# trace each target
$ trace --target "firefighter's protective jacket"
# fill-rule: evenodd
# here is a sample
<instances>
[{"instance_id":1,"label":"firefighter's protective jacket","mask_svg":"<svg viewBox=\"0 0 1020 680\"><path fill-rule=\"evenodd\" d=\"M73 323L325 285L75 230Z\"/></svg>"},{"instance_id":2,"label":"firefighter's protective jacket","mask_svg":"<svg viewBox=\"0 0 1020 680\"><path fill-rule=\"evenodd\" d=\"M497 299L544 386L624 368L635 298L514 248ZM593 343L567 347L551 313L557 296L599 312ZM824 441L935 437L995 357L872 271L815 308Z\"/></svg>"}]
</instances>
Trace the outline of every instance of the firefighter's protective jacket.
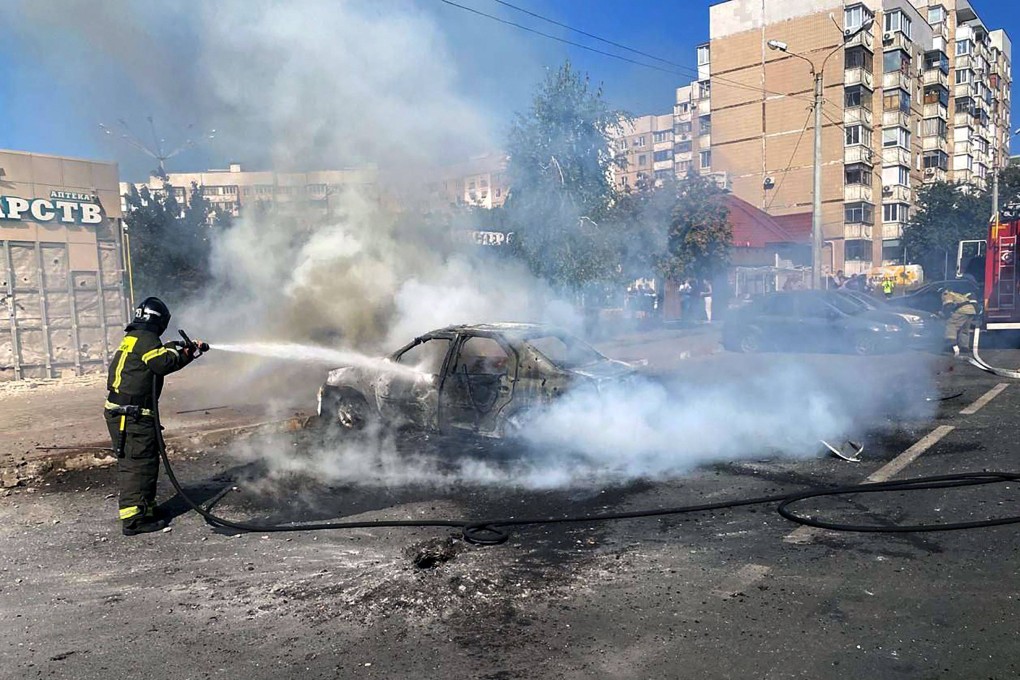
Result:
<instances>
[{"instance_id":1,"label":"firefighter's protective jacket","mask_svg":"<svg viewBox=\"0 0 1020 680\"><path fill-rule=\"evenodd\" d=\"M941 297L943 312L946 316L958 312L962 314L973 315L977 315L977 308L973 299L968 294L958 293L946 288L942 293Z\"/></svg>"},{"instance_id":2,"label":"firefighter's protective jacket","mask_svg":"<svg viewBox=\"0 0 1020 680\"><path fill-rule=\"evenodd\" d=\"M108 402L117 405L134 405L153 408L152 397L154 380L157 386L157 396L162 387L162 377L181 369L192 361L192 356L172 343L161 344L159 335L149 330L133 329L126 334L114 356L109 370L107 387L109 391Z\"/></svg>"}]
</instances>

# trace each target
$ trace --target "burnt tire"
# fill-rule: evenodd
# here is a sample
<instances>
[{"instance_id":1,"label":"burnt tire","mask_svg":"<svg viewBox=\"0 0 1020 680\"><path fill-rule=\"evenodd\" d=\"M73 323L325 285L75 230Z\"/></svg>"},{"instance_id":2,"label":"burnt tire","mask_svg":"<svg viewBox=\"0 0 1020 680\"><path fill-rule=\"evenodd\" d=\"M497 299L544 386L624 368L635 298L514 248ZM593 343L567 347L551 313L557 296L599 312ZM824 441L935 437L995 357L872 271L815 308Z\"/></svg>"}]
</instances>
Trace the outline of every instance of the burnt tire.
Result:
<instances>
[{"instance_id":1,"label":"burnt tire","mask_svg":"<svg viewBox=\"0 0 1020 680\"><path fill-rule=\"evenodd\" d=\"M348 391L328 390L323 393L322 402L318 419L319 425L325 429L344 431L359 431L364 429L370 421L370 412L368 404L364 397L356 392Z\"/></svg>"}]
</instances>

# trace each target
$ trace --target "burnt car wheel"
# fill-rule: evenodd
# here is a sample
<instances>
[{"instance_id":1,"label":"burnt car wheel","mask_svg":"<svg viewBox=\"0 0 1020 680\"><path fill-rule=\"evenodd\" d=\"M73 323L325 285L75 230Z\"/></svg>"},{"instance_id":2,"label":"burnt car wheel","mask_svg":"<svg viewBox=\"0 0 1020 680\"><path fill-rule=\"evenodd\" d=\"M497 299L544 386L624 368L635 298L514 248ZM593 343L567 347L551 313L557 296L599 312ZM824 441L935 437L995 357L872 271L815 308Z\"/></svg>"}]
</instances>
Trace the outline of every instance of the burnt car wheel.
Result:
<instances>
[{"instance_id":1,"label":"burnt car wheel","mask_svg":"<svg viewBox=\"0 0 1020 680\"><path fill-rule=\"evenodd\" d=\"M325 427L352 431L364 429L370 418L369 406L363 396L355 392L328 390L323 393L319 416L319 423Z\"/></svg>"}]
</instances>

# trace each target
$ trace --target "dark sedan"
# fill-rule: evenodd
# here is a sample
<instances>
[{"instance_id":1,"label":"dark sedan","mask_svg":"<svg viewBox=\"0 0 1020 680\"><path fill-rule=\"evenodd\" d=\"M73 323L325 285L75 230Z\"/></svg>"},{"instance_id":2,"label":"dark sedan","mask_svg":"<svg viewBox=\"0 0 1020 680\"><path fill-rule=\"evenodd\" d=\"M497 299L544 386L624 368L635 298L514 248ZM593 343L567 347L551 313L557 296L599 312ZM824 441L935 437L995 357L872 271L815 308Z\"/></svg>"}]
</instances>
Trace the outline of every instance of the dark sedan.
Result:
<instances>
[{"instance_id":1,"label":"dark sedan","mask_svg":"<svg viewBox=\"0 0 1020 680\"><path fill-rule=\"evenodd\" d=\"M924 311L935 314L940 313L942 306L942 292L948 289L957 293L968 294L975 300L981 300L981 293L980 286L972 279L968 277L953 280L937 281L926 284L907 294L890 298L888 302L892 306Z\"/></svg>"},{"instance_id":2,"label":"dark sedan","mask_svg":"<svg viewBox=\"0 0 1020 680\"><path fill-rule=\"evenodd\" d=\"M891 306L887 300L862 292L843 289L838 289L837 293L845 296L870 310L887 314L890 321L899 325L902 331L908 335L911 342L917 346L928 346L938 344L941 340L941 334L944 323L939 317L934 314L919 310Z\"/></svg>"},{"instance_id":3,"label":"dark sedan","mask_svg":"<svg viewBox=\"0 0 1020 680\"><path fill-rule=\"evenodd\" d=\"M903 348L907 335L891 314L868 309L862 304L834 291L819 291L809 290L772 293L761 298L746 308L737 312L726 323L723 334L723 346L735 351L752 352L769 349L786 350L846 351L862 355Z\"/></svg>"}]
</instances>

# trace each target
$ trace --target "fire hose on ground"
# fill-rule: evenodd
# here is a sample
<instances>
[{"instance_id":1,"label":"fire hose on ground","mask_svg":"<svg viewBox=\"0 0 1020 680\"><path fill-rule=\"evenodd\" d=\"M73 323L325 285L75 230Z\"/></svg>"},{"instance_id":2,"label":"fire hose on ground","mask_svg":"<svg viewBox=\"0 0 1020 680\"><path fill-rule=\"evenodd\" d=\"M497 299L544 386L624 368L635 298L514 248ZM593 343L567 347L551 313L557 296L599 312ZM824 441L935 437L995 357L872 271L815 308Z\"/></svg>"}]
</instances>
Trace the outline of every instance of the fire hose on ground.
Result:
<instances>
[{"instance_id":1,"label":"fire hose on ground","mask_svg":"<svg viewBox=\"0 0 1020 680\"><path fill-rule=\"evenodd\" d=\"M338 521L297 524L260 524L231 520L213 514L210 509L234 487L229 486L221 491L204 507L189 496L178 480L169 459L160 424L158 404L158 387L154 385L152 414L159 452L168 478L182 500L212 526L244 532L262 533L405 527L458 529L466 542L477 545L499 545L509 540L509 528L539 525L574 524L591 524L612 521L673 516L760 505L775 505L778 514L794 523L832 531L874 533L901 533L940 532L993 527L1020 523L1020 515L954 523L902 525L875 525L829 522L796 513L794 505L810 499L858 494L947 489L1014 482L1020 482L1020 473L990 471L910 478L903 480L867 483L727 500L709 503L621 512L562 516L493 518L484 520L448 519Z\"/></svg>"}]
</instances>

